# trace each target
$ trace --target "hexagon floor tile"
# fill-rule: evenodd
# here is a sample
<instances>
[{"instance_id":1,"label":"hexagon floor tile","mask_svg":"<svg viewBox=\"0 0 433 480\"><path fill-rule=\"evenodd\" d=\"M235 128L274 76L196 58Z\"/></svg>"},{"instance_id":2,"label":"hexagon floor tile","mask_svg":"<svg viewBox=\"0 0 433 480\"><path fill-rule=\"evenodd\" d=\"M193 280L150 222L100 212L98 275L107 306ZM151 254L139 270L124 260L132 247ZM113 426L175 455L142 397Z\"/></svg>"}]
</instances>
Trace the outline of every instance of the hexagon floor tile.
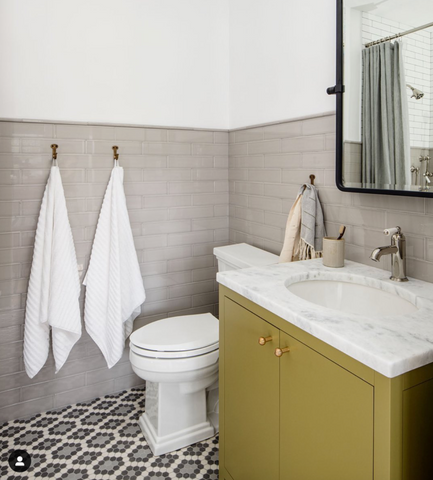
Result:
<instances>
[{"instance_id":1,"label":"hexagon floor tile","mask_svg":"<svg viewBox=\"0 0 433 480\"><path fill-rule=\"evenodd\" d=\"M166 455L154 456L150 450L138 425L138 419L144 408L145 391L141 388L128 390L123 392L36 415L29 419L11 421L0 426L0 436L2 447L0 455L0 478L6 480L26 480L51 478L57 480L97 480L101 479L126 480L145 480L149 479L174 480L181 479L218 480L218 436ZM32 464L28 471L23 473L16 473L11 470L8 463L8 457L13 450L25 450L31 455Z\"/></svg>"}]
</instances>

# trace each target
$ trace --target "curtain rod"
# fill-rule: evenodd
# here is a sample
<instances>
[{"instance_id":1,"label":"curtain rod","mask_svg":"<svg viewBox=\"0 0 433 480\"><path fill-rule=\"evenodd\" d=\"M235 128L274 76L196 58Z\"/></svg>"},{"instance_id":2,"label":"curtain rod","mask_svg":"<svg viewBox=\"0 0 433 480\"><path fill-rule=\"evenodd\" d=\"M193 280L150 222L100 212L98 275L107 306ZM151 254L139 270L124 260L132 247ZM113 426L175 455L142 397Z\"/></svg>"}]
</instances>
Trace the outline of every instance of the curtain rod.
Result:
<instances>
[{"instance_id":1,"label":"curtain rod","mask_svg":"<svg viewBox=\"0 0 433 480\"><path fill-rule=\"evenodd\" d=\"M371 46L390 41L415 32L428 28L433 26L433 22L411 29L407 31L403 32L390 36L365 44L365 48L371 47Z\"/></svg>"}]
</instances>

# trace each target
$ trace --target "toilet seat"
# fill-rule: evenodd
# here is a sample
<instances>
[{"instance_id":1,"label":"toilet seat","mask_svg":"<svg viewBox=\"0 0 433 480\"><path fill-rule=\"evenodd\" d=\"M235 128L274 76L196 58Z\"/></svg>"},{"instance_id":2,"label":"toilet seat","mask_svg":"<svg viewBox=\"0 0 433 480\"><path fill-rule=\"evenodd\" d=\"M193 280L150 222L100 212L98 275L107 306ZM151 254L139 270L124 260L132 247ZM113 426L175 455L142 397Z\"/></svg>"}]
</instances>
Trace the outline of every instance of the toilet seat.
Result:
<instances>
[{"instance_id":1,"label":"toilet seat","mask_svg":"<svg viewBox=\"0 0 433 480\"><path fill-rule=\"evenodd\" d=\"M160 351L150 350L139 347L130 342L130 350L138 355L151 358L171 359L182 358L186 358L204 355L219 349L219 341L213 344L205 347L191 350L179 351Z\"/></svg>"},{"instance_id":2,"label":"toilet seat","mask_svg":"<svg viewBox=\"0 0 433 480\"><path fill-rule=\"evenodd\" d=\"M212 314L204 314L190 315L166 318L142 327L134 332L130 337L130 349L136 354L143 357L166 359L187 358L201 356L219 349L219 322Z\"/></svg>"},{"instance_id":3,"label":"toilet seat","mask_svg":"<svg viewBox=\"0 0 433 480\"><path fill-rule=\"evenodd\" d=\"M146 380L155 381L155 373L159 378L159 382L166 381L171 381L180 382L179 378L183 377L183 381L188 381L202 376L202 371L210 368L211 370L218 365L219 355L219 350L215 350L207 354L193 357L177 358L170 359L168 358L155 358L139 355L130 350L130 359L133 366L139 370L146 371L147 375Z\"/></svg>"}]
</instances>

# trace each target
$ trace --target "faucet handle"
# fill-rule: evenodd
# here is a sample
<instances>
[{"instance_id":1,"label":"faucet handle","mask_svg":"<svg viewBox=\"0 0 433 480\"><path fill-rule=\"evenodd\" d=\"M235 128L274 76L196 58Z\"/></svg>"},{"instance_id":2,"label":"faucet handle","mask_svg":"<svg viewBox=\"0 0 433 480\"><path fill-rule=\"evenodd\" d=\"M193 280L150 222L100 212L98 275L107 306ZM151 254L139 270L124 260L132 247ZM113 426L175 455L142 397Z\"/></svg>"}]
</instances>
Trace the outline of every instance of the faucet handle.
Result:
<instances>
[{"instance_id":1,"label":"faucet handle","mask_svg":"<svg viewBox=\"0 0 433 480\"><path fill-rule=\"evenodd\" d=\"M389 228L385 229L383 233L387 236L392 236L396 234L401 234L401 229L398 225L397 227Z\"/></svg>"}]
</instances>

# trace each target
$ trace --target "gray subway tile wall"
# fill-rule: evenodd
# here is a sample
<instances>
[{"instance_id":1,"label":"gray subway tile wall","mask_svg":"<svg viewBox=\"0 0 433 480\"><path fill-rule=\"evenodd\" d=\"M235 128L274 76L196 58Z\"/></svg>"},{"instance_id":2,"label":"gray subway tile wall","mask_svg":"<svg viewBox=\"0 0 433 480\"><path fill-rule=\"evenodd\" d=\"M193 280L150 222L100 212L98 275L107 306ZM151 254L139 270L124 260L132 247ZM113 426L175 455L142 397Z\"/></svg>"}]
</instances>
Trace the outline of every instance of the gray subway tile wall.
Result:
<instances>
[{"instance_id":1,"label":"gray subway tile wall","mask_svg":"<svg viewBox=\"0 0 433 480\"><path fill-rule=\"evenodd\" d=\"M227 244L229 240L228 219L228 133L221 131L30 123L0 121L0 422L23 417L49 409L111 393L143 383L131 370L127 350L119 363L109 371L98 348L85 332L62 369L55 375L52 355L36 378L29 379L23 369L22 346L26 293L31 264L35 231L41 202L51 163L51 143L58 143L58 156L81 275L85 274L100 208L112 167L112 145L119 145L120 163L125 173L124 184L131 224L147 297L140 316L135 323L135 328L154 320L173 315L207 312L217 313L216 263L212 251L214 246Z\"/></svg>"},{"instance_id":2,"label":"gray subway tile wall","mask_svg":"<svg viewBox=\"0 0 433 480\"><path fill-rule=\"evenodd\" d=\"M409 275L433 283L433 199L348 193L339 191L335 185L335 115L325 115L260 127L247 128L230 132L229 180L230 198L230 243L246 242L277 254L281 252L287 216L302 183L309 183L309 174L315 174L324 213L328 235L336 235L341 222L346 225L346 258L385 269L389 269L389 259L384 257L378 265L368 260L372 249L389 241L382 233L383 228L400 225L407 236L407 261Z\"/></svg>"},{"instance_id":3,"label":"gray subway tile wall","mask_svg":"<svg viewBox=\"0 0 433 480\"><path fill-rule=\"evenodd\" d=\"M50 143L59 143L59 160L80 269L83 275L87 266L99 211L112 165L112 145L119 144L120 162L125 169L125 190L134 238L147 295L141 315L135 323L136 327L168 316L217 311L216 263L213 254L213 247L230 243L246 242L277 254L281 251L287 216L301 184L309 181L309 174L315 174L329 235L335 235L341 223L346 223L346 258L368 264L371 249L388 241L382 234L383 228L399 224L407 235L408 270L411 276L433 282L433 199L342 193L335 186L335 115L323 115L304 119L226 132L222 131L8 122L0 123L0 422L21 417L121 390L143 382L130 369L127 348L119 364L109 371L96 345L85 332L64 367L55 375L52 356L35 379L29 379L23 370L22 345L26 293L37 219L50 165ZM389 269L389 259L383 259L376 267Z\"/></svg>"}]
</instances>

